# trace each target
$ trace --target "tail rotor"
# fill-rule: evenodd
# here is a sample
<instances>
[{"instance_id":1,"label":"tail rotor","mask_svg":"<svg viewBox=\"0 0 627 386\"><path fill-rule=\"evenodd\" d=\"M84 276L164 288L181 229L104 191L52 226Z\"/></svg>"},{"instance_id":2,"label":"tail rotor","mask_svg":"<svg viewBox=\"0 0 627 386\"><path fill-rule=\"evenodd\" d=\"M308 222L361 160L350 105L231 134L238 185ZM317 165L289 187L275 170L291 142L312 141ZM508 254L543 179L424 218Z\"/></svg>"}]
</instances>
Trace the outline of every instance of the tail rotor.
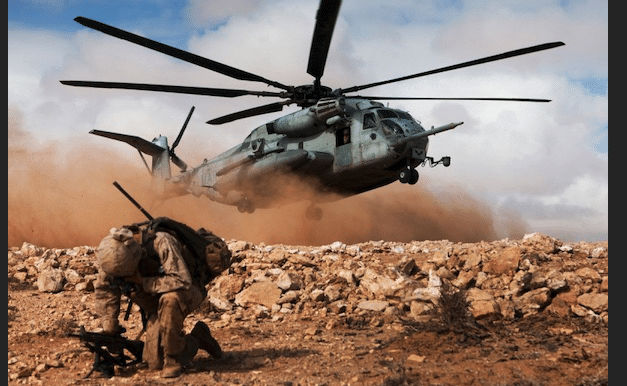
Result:
<instances>
[{"instance_id":1,"label":"tail rotor","mask_svg":"<svg viewBox=\"0 0 627 386\"><path fill-rule=\"evenodd\" d=\"M174 164L180 168L182 172L185 172L187 168L187 164L183 161L175 154L174 150L178 145L180 141L194 111L195 107L193 105L177 137L172 145L169 150L170 158Z\"/></svg>"},{"instance_id":2,"label":"tail rotor","mask_svg":"<svg viewBox=\"0 0 627 386\"><path fill-rule=\"evenodd\" d=\"M171 179L170 161L180 168L183 173L187 170L188 165L175 154L174 150L178 145L188 125L195 107L192 107L185 122L172 146L168 147L168 142L166 136L160 136L151 141L135 136L98 130L90 130L91 134L97 135L127 143L137 149L147 167L148 165L145 160L142 153L146 154L152 157L152 168L148 168L152 178L153 191L163 194L167 180Z\"/></svg>"}]
</instances>

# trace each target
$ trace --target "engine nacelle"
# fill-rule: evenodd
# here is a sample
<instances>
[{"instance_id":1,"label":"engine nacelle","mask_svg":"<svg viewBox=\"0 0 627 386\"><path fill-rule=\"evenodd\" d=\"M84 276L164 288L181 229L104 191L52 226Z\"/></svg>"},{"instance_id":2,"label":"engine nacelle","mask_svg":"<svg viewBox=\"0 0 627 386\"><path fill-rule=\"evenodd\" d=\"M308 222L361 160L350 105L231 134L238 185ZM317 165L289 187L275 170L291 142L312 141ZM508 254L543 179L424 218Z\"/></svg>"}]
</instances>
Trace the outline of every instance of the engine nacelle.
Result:
<instances>
[{"instance_id":1,"label":"engine nacelle","mask_svg":"<svg viewBox=\"0 0 627 386\"><path fill-rule=\"evenodd\" d=\"M342 97L329 99L321 99L314 105L297 112L280 118L268 125L268 133L275 133L287 135L289 137L307 137L323 131L327 128L327 121L331 118L345 114L345 99Z\"/></svg>"}]
</instances>

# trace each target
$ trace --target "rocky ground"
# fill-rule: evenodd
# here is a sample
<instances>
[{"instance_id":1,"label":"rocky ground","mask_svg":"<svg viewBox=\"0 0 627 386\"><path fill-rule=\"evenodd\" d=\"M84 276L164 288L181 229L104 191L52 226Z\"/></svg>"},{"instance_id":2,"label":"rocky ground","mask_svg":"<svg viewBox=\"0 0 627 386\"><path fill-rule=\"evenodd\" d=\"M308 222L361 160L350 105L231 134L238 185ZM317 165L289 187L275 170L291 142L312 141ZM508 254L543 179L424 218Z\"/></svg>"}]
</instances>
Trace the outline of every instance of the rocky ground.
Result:
<instances>
[{"instance_id":1,"label":"rocky ground","mask_svg":"<svg viewBox=\"0 0 627 386\"><path fill-rule=\"evenodd\" d=\"M608 384L608 243L565 243L540 234L530 234L521 239L474 243L427 241L406 243L376 242L346 245L339 242L317 247L254 244L232 240L228 242L235 259L231 269L213 282L206 303L186 320L187 330L198 320L206 321L225 353L220 360L200 351L190 369L178 379L160 379L159 374L137 365L116 370L115 377L106 378L96 371L87 379L94 357L76 338L67 335L82 326L88 331L98 331L100 325L93 311L95 270L94 248L84 246L71 249L44 249L28 243L8 250L8 384L150 385L161 384L203 385L564 385L594 386ZM134 338L139 334L141 323L137 307L127 321L120 321L127 328L126 337Z\"/></svg>"}]
</instances>

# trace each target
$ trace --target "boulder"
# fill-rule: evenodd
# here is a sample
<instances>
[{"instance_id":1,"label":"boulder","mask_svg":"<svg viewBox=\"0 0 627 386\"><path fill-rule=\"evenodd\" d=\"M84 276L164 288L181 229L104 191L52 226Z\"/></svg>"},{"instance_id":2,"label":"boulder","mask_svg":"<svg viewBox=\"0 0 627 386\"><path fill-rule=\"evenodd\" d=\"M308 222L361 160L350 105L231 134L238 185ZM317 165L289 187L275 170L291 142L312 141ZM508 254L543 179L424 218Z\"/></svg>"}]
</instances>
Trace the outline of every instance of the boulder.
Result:
<instances>
[{"instance_id":1,"label":"boulder","mask_svg":"<svg viewBox=\"0 0 627 386\"><path fill-rule=\"evenodd\" d=\"M43 292L47 292L56 293L62 291L64 286L65 278L62 270L56 268L48 267L38 274L37 285L39 291Z\"/></svg>"},{"instance_id":2,"label":"boulder","mask_svg":"<svg viewBox=\"0 0 627 386\"><path fill-rule=\"evenodd\" d=\"M21 253L24 257L41 256L45 249L30 243L24 242L21 247L20 250Z\"/></svg>"},{"instance_id":3,"label":"boulder","mask_svg":"<svg viewBox=\"0 0 627 386\"><path fill-rule=\"evenodd\" d=\"M483 272L493 275L498 276L506 274L507 275L514 275L518 269L518 267L521 257L521 249L518 247L507 247L498 254L494 256L483 265Z\"/></svg>"},{"instance_id":4,"label":"boulder","mask_svg":"<svg viewBox=\"0 0 627 386\"><path fill-rule=\"evenodd\" d=\"M589 267L585 267L578 269L575 271L575 275L579 277L585 282L586 280L590 280L594 283L600 283L602 279L601 278L600 274L594 269Z\"/></svg>"},{"instance_id":5,"label":"boulder","mask_svg":"<svg viewBox=\"0 0 627 386\"><path fill-rule=\"evenodd\" d=\"M548 254L552 254L558 251L562 244L555 239L549 236L544 235L539 233L525 234L522 240L523 247L524 245L529 250L533 250L537 252Z\"/></svg>"},{"instance_id":6,"label":"boulder","mask_svg":"<svg viewBox=\"0 0 627 386\"><path fill-rule=\"evenodd\" d=\"M549 288L543 287L527 292L519 297L513 299L516 310L525 316L536 314L546 307L551 301L550 295L551 291Z\"/></svg>"},{"instance_id":7,"label":"boulder","mask_svg":"<svg viewBox=\"0 0 627 386\"><path fill-rule=\"evenodd\" d=\"M475 252L465 256L465 261L463 266L463 270L467 271L476 268L480 267L480 266L482 262L482 257L479 253L475 251Z\"/></svg>"},{"instance_id":8,"label":"boulder","mask_svg":"<svg viewBox=\"0 0 627 386\"><path fill-rule=\"evenodd\" d=\"M609 298L607 293L587 293L582 295L577 298L578 304L587 308L593 311L598 314L604 311L608 311L608 304Z\"/></svg>"},{"instance_id":9,"label":"boulder","mask_svg":"<svg viewBox=\"0 0 627 386\"><path fill-rule=\"evenodd\" d=\"M479 319L500 314L500 308L495 299L489 292L479 289L473 288L466 291L466 299L470 306L470 311L475 319Z\"/></svg>"},{"instance_id":10,"label":"boulder","mask_svg":"<svg viewBox=\"0 0 627 386\"><path fill-rule=\"evenodd\" d=\"M384 310L389 306L389 302L380 300L364 300L359 303L357 307L363 310L380 312Z\"/></svg>"},{"instance_id":11,"label":"boulder","mask_svg":"<svg viewBox=\"0 0 627 386\"><path fill-rule=\"evenodd\" d=\"M380 296L393 296L395 292L403 288L403 286L401 282L394 280L384 275L381 275L370 269L367 268L363 276L360 280L360 287L368 293L372 298L376 298Z\"/></svg>"},{"instance_id":12,"label":"boulder","mask_svg":"<svg viewBox=\"0 0 627 386\"><path fill-rule=\"evenodd\" d=\"M235 296L235 303L240 306L245 307L255 304L260 304L270 309L280 298L282 291L277 285L269 281L263 281L254 283L249 287L245 289Z\"/></svg>"},{"instance_id":13,"label":"boulder","mask_svg":"<svg viewBox=\"0 0 627 386\"><path fill-rule=\"evenodd\" d=\"M295 275L285 271L278 275L276 285L284 291L297 290L301 288L301 283Z\"/></svg>"}]
</instances>

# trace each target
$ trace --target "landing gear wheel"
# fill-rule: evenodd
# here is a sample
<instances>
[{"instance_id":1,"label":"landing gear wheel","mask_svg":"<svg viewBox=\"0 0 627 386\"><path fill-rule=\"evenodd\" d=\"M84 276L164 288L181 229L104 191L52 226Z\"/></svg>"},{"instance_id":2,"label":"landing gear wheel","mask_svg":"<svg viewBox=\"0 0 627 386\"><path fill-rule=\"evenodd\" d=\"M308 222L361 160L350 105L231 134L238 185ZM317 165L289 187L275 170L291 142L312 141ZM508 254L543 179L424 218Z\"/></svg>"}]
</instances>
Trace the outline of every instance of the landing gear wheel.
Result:
<instances>
[{"instance_id":1,"label":"landing gear wheel","mask_svg":"<svg viewBox=\"0 0 627 386\"><path fill-rule=\"evenodd\" d=\"M418 171L409 167L404 167L406 168L401 169L399 173L399 181L402 183L414 184L418 182L419 176Z\"/></svg>"},{"instance_id":2,"label":"landing gear wheel","mask_svg":"<svg viewBox=\"0 0 627 386\"><path fill-rule=\"evenodd\" d=\"M307 219L317 221L321 220L323 216L323 212L321 208L313 205L310 205L306 210L305 215Z\"/></svg>"},{"instance_id":3,"label":"landing gear wheel","mask_svg":"<svg viewBox=\"0 0 627 386\"><path fill-rule=\"evenodd\" d=\"M413 185L417 183L419 179L419 174L417 170L413 169L412 169L410 173L410 177L408 183L411 185Z\"/></svg>"},{"instance_id":4,"label":"landing gear wheel","mask_svg":"<svg viewBox=\"0 0 627 386\"><path fill-rule=\"evenodd\" d=\"M409 182L410 181L411 173L412 170L409 168L404 168L400 170L399 175L399 181L404 184Z\"/></svg>"}]
</instances>

